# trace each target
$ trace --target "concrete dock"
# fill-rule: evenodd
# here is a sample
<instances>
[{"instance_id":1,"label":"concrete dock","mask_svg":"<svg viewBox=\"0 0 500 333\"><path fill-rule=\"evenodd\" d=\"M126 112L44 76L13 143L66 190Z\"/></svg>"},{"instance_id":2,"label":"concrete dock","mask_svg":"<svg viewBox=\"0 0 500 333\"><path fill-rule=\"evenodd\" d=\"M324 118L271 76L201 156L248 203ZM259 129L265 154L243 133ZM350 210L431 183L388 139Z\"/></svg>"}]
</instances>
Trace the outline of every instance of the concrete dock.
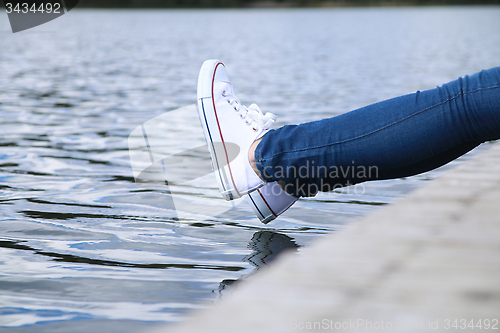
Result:
<instances>
[{"instance_id":1,"label":"concrete dock","mask_svg":"<svg viewBox=\"0 0 500 333\"><path fill-rule=\"evenodd\" d=\"M337 331L370 332L483 332L500 332L500 141L487 150L398 201L350 224L344 230L326 236L298 253L286 253L271 265L238 285L234 292L215 306L195 314L190 320L157 332L284 332Z\"/></svg>"}]
</instances>

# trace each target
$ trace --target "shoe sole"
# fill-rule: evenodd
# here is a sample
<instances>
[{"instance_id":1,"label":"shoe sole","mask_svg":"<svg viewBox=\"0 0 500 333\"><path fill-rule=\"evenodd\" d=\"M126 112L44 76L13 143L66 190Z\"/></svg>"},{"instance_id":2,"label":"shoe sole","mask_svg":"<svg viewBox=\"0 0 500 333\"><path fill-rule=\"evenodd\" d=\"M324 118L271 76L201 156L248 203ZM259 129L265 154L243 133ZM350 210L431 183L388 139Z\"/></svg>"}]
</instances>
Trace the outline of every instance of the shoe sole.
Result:
<instances>
[{"instance_id":1,"label":"shoe sole","mask_svg":"<svg viewBox=\"0 0 500 333\"><path fill-rule=\"evenodd\" d=\"M266 224L275 219L291 207L298 199L291 196L282 190L276 181L275 182L269 183L253 192L248 194L250 204L255 214L262 223Z\"/></svg>"},{"instance_id":2,"label":"shoe sole","mask_svg":"<svg viewBox=\"0 0 500 333\"><path fill-rule=\"evenodd\" d=\"M277 214L273 211L268 203L258 188L257 190L253 192L248 194L249 201L252 208L255 214L263 224L267 224L277 218Z\"/></svg>"},{"instance_id":3,"label":"shoe sole","mask_svg":"<svg viewBox=\"0 0 500 333\"><path fill-rule=\"evenodd\" d=\"M225 66L222 62L215 60L206 60L203 64L200 70L198 81L197 93L198 103L198 113L211 156L212 165L219 187L220 192L225 200L234 200L242 196L236 188L230 166L231 158L228 153L228 150L234 150L234 147L227 147L230 145L234 146L236 145L224 141L218 119L217 112L213 99L213 87L216 70L218 66ZM206 82L213 82L207 86Z\"/></svg>"}]
</instances>

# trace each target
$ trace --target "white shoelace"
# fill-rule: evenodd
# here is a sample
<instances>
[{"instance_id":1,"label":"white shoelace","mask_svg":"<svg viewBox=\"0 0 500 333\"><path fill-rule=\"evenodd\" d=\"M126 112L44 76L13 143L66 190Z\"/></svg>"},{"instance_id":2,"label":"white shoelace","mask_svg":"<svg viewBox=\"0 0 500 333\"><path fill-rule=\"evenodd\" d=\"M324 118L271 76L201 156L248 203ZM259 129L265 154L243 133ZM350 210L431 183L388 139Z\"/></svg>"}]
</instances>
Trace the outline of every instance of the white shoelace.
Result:
<instances>
[{"instance_id":1,"label":"white shoelace","mask_svg":"<svg viewBox=\"0 0 500 333\"><path fill-rule=\"evenodd\" d=\"M256 104L252 104L248 107L241 105L237 97L232 94L226 94L225 89L222 93L222 96L226 98L229 104L231 104L235 111L239 112L241 117L245 122L249 126L253 124L252 129L256 132L259 128L265 130L270 129L270 128L277 118L275 114L268 112L264 114Z\"/></svg>"}]
</instances>

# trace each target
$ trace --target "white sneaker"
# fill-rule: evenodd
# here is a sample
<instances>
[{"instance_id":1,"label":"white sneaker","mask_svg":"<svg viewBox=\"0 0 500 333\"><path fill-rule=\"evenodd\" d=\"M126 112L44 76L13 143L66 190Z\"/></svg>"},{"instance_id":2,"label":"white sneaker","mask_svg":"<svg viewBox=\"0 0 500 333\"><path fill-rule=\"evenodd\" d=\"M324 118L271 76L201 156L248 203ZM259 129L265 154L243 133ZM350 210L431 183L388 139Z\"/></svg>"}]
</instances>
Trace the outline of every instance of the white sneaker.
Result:
<instances>
[{"instance_id":1,"label":"white sneaker","mask_svg":"<svg viewBox=\"0 0 500 333\"><path fill-rule=\"evenodd\" d=\"M275 115L271 113L263 114L256 104L252 104L248 108L242 105L234 93L223 63L217 60L206 60L202 66L199 74L197 95L198 101L198 113L211 156L212 166L217 179L222 196L227 200L233 200L253 191L264 185L264 183L253 170L248 160L248 152L252 143L265 134L276 119Z\"/></svg>"},{"instance_id":2,"label":"white sneaker","mask_svg":"<svg viewBox=\"0 0 500 333\"><path fill-rule=\"evenodd\" d=\"M267 183L267 184L256 191L248 194L249 201L254 212L262 223L266 224L275 219L295 203L299 199L287 193L279 186L277 182Z\"/></svg>"}]
</instances>

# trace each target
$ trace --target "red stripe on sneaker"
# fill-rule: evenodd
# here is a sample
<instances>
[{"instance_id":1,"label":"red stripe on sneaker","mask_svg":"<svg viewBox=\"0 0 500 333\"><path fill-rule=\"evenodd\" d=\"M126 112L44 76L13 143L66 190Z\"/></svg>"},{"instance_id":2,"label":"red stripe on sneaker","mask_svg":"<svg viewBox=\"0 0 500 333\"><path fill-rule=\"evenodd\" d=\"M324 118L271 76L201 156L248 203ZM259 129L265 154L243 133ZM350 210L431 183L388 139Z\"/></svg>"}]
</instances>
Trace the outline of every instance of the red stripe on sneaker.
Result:
<instances>
[{"instance_id":1,"label":"red stripe on sneaker","mask_svg":"<svg viewBox=\"0 0 500 333\"><path fill-rule=\"evenodd\" d=\"M268 203L265 199L265 198L260 191L260 189L257 189L257 191L269 209L274 216L276 217L278 216L272 209Z\"/></svg>"},{"instance_id":2,"label":"red stripe on sneaker","mask_svg":"<svg viewBox=\"0 0 500 333\"><path fill-rule=\"evenodd\" d=\"M219 62L218 62L215 67L214 72L213 70L212 89L211 95L212 99L214 112L218 126L220 135L223 145L225 152L228 167L232 183L234 188L238 195L238 196L242 197L238 190L236 186L232 175L232 171L231 171L229 158L225 144L220 127L219 120L218 122L217 112L215 107L214 94L214 85L215 75L217 68L219 65L223 65L225 67L223 63Z\"/></svg>"}]
</instances>

